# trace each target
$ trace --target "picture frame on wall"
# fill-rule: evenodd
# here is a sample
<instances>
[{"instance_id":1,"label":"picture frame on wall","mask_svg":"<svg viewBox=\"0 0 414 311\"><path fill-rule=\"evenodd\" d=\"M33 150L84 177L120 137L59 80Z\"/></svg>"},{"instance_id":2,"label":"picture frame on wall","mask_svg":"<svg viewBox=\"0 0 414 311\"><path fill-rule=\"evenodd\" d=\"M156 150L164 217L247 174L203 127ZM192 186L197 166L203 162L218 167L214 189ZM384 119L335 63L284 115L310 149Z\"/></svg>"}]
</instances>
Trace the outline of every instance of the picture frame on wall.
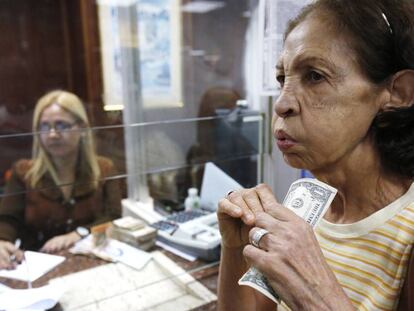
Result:
<instances>
[{"instance_id":1,"label":"picture frame on wall","mask_svg":"<svg viewBox=\"0 0 414 311\"><path fill-rule=\"evenodd\" d=\"M179 107L183 105L182 100L182 84L181 35L181 19L180 0L139 0L138 7L138 26L139 36L140 58L141 79L143 102L144 107L148 108L167 107Z\"/></svg>"},{"instance_id":2,"label":"picture frame on wall","mask_svg":"<svg viewBox=\"0 0 414 311\"><path fill-rule=\"evenodd\" d=\"M119 9L115 1L103 1L101 0L97 2L98 6L98 13L100 40L101 52L102 79L103 81L103 92L102 97L105 111L112 111L123 110L125 104L122 86L121 49L121 43L119 15Z\"/></svg>"},{"instance_id":3,"label":"picture frame on wall","mask_svg":"<svg viewBox=\"0 0 414 311\"><path fill-rule=\"evenodd\" d=\"M140 75L140 94L143 108L158 108L179 107L183 106L182 94L181 21L180 0L141 0L127 1L105 0L99 0L99 15L100 34L101 44L104 92L103 97L105 110L121 110L124 104L122 84L127 82L123 81L122 68L122 49L129 48L136 48L139 59L136 70ZM121 7L125 8L126 4L130 10L137 10L134 13L136 25L124 25L130 23L118 15Z\"/></svg>"}]
</instances>

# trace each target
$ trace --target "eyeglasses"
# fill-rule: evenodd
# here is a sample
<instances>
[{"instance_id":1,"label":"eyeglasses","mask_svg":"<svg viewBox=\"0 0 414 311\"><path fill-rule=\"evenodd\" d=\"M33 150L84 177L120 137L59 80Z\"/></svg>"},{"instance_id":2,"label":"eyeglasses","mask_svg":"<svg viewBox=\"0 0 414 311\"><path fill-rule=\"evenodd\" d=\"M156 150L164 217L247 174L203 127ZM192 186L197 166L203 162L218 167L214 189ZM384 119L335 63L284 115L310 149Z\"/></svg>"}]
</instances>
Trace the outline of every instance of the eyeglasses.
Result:
<instances>
[{"instance_id":1,"label":"eyeglasses","mask_svg":"<svg viewBox=\"0 0 414 311\"><path fill-rule=\"evenodd\" d=\"M49 132L53 129L54 131L59 132L66 131L72 129L76 122L75 123L71 123L64 121L57 121L53 123L43 122L41 122L38 127L39 131L44 132Z\"/></svg>"}]
</instances>

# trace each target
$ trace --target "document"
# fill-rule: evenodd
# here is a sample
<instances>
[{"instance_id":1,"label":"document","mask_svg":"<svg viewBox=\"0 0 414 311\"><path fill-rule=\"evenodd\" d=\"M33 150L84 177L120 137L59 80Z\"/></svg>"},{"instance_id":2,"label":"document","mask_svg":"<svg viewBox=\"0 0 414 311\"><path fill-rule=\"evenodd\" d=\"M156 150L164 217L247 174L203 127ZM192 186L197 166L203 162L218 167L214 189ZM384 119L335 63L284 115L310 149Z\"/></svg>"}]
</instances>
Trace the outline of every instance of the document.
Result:
<instances>
[{"instance_id":1,"label":"document","mask_svg":"<svg viewBox=\"0 0 414 311\"><path fill-rule=\"evenodd\" d=\"M149 253L141 250L122 242L112 239L107 239L106 243L101 246L95 246L92 235L89 236L77 242L69 251L74 254L78 254L93 255L107 261L114 262L120 262L133 268L139 270L143 268L152 258L152 255Z\"/></svg>"},{"instance_id":2,"label":"document","mask_svg":"<svg viewBox=\"0 0 414 311\"><path fill-rule=\"evenodd\" d=\"M2 277L14 279L23 281L27 282L28 281L32 282L42 276L65 260L65 257L43 253L30 251L24 251L25 259L22 263L18 265L16 269L12 270L0 270L0 276Z\"/></svg>"},{"instance_id":3,"label":"document","mask_svg":"<svg viewBox=\"0 0 414 311\"><path fill-rule=\"evenodd\" d=\"M186 253L172 246L167 244L160 241L156 241L156 245L174 254L191 262L195 261L198 258L194 256Z\"/></svg>"},{"instance_id":4,"label":"document","mask_svg":"<svg viewBox=\"0 0 414 311\"><path fill-rule=\"evenodd\" d=\"M0 293L4 292L3 291L11 289L11 288L1 283L0 284Z\"/></svg>"},{"instance_id":5,"label":"document","mask_svg":"<svg viewBox=\"0 0 414 311\"><path fill-rule=\"evenodd\" d=\"M54 307L62 296L65 291L65 287L61 284L50 284L45 286L37 288L31 289L7 289L0 291L0 310L6 310L33 311L48 310Z\"/></svg>"}]
</instances>

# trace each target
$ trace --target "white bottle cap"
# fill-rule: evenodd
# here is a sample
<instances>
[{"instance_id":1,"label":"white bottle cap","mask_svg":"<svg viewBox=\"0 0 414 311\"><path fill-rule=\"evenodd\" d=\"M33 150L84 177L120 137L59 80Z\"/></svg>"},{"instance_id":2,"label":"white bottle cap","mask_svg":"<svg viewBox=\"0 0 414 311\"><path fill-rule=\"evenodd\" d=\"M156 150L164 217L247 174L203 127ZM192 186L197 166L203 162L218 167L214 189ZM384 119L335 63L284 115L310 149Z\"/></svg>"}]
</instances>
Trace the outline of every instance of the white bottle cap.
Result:
<instances>
[{"instance_id":1,"label":"white bottle cap","mask_svg":"<svg viewBox=\"0 0 414 311\"><path fill-rule=\"evenodd\" d=\"M240 99L236 101L236 105L237 107L246 108L248 107L248 104L246 99Z\"/></svg>"},{"instance_id":2,"label":"white bottle cap","mask_svg":"<svg viewBox=\"0 0 414 311\"><path fill-rule=\"evenodd\" d=\"M188 191L188 195L192 196L196 196L198 193L198 189L196 188L189 188Z\"/></svg>"}]
</instances>

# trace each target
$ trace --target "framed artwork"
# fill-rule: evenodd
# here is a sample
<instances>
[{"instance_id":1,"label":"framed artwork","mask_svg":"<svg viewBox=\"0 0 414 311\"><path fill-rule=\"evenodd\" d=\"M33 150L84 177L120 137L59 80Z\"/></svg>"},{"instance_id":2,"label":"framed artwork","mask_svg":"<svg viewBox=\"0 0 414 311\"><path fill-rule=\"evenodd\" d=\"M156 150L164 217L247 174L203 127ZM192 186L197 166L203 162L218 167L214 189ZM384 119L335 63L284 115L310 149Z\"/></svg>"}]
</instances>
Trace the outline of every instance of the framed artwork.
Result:
<instances>
[{"instance_id":1,"label":"framed artwork","mask_svg":"<svg viewBox=\"0 0 414 311\"><path fill-rule=\"evenodd\" d=\"M144 107L149 108L154 107L172 107L182 106L182 93L181 86L182 72L181 49L181 39L180 0L139 0L138 7L138 23L140 55L140 65L142 92Z\"/></svg>"},{"instance_id":2,"label":"framed artwork","mask_svg":"<svg viewBox=\"0 0 414 311\"><path fill-rule=\"evenodd\" d=\"M140 89L144 108L182 107L182 96L181 21L180 0L146 0L124 1L114 0L99 0L99 7L100 35L101 41L104 90L104 107L111 111L110 107L118 107L123 108L123 83L128 83L122 79L122 65L125 60L122 59L122 48L132 48L138 49L139 61L135 70L140 73ZM125 6L129 10L136 10L129 16L136 16L135 20L123 18L120 14L121 10L125 14ZM137 23L132 25L127 23Z\"/></svg>"},{"instance_id":3,"label":"framed artwork","mask_svg":"<svg viewBox=\"0 0 414 311\"><path fill-rule=\"evenodd\" d=\"M108 111L121 110L124 108L124 104L122 84L121 59L121 41L120 34L119 11L117 7L108 1L99 1L98 4L99 24L101 48L101 55L103 79L103 94L104 110Z\"/></svg>"},{"instance_id":4,"label":"framed artwork","mask_svg":"<svg viewBox=\"0 0 414 311\"><path fill-rule=\"evenodd\" d=\"M289 20L296 16L303 7L311 2L313 0L260 0L259 5L259 47L261 60L260 77L261 94L267 96L276 96L280 93L276 79L276 65L283 48L283 35Z\"/></svg>"}]
</instances>

